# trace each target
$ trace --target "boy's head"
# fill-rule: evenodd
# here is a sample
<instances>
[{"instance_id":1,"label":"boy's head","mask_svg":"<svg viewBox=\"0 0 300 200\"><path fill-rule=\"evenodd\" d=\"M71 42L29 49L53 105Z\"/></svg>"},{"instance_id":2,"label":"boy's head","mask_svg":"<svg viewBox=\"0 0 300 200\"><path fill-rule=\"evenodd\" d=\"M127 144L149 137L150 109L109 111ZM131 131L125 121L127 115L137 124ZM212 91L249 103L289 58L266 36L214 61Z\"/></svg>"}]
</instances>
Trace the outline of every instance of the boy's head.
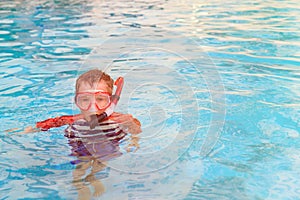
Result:
<instances>
[{"instance_id":1,"label":"boy's head","mask_svg":"<svg viewBox=\"0 0 300 200\"><path fill-rule=\"evenodd\" d=\"M76 87L75 85L76 92L77 94L80 90L80 86L82 86L82 84L87 84L91 86L92 87L99 84L101 82L99 81L104 82L106 83L108 92L111 94L113 89L113 85L114 81L113 80L109 75L102 71L97 69L92 69L94 70L88 70L90 71L83 73L85 74L80 75L76 81Z\"/></svg>"},{"instance_id":2,"label":"boy's head","mask_svg":"<svg viewBox=\"0 0 300 200\"><path fill-rule=\"evenodd\" d=\"M112 78L107 74L98 69L94 69L87 72L78 77L76 81L76 87L75 85L76 93L75 100L76 104L80 109L82 114L84 115L88 121L91 114L100 114L105 111L105 110L110 103L113 89L113 84L114 82Z\"/></svg>"}]
</instances>

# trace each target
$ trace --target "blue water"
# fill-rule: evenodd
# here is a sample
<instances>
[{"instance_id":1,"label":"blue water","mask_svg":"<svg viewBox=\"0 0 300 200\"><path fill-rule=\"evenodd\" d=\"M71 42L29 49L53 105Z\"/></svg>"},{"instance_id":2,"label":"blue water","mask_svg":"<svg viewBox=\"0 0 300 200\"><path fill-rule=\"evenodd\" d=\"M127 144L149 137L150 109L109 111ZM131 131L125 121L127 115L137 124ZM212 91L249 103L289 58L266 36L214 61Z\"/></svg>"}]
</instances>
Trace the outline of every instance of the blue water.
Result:
<instances>
[{"instance_id":1,"label":"blue water","mask_svg":"<svg viewBox=\"0 0 300 200\"><path fill-rule=\"evenodd\" d=\"M105 192L100 196L92 199L276 199L300 199L300 148L300 111L300 10L298 0L278 1L203 1L190 0L174 1L99 1L91 0L45 1L11 1L5 0L0 2L0 114L1 118L0 133L0 199L76 199L78 194L72 183L72 174L76 166L69 163L76 158L69 156L71 149L63 133L65 126L48 131L23 135L5 133L7 129L32 125L47 118L79 112L73 101L75 81L79 74L96 67L106 71L115 79L119 76L125 77L125 85L117 111L132 114L142 122L143 131L139 136L139 149L135 152L125 152L130 140L130 135L120 145L123 155L108 161L107 167L95 176L104 184Z\"/></svg>"}]
</instances>

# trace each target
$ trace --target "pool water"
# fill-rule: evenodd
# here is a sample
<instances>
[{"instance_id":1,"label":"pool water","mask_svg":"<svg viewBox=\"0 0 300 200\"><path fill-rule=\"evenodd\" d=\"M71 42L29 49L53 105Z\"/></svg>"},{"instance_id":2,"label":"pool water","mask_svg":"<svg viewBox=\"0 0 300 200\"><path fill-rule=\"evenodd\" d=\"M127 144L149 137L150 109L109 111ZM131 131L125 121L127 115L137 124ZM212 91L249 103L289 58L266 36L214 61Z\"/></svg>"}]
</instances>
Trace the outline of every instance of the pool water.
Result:
<instances>
[{"instance_id":1,"label":"pool water","mask_svg":"<svg viewBox=\"0 0 300 200\"><path fill-rule=\"evenodd\" d=\"M4 130L18 127L22 128L51 117L79 113L73 101L75 79L82 73L96 67L106 71L115 79L119 76L124 76L125 84L116 112L131 113L141 121L143 131L138 137L140 149L132 148L130 152L125 151L133 138L129 135L119 144L122 155L107 161L107 166L94 176L102 184L105 192L91 199L280 199L299 199L300 195L300 139L299 135L300 129L300 4L295 0L279 1L275 0L261 1L198 1L194 0L160 1L132 1L69 0L11 1L5 0L0 2L0 100L1 104L0 147L0 199L77 199L78 193L72 182L76 165L70 163L77 159L70 155L71 149L64 134L65 126L44 132L25 134L8 133ZM92 193L96 189L84 182Z\"/></svg>"}]
</instances>

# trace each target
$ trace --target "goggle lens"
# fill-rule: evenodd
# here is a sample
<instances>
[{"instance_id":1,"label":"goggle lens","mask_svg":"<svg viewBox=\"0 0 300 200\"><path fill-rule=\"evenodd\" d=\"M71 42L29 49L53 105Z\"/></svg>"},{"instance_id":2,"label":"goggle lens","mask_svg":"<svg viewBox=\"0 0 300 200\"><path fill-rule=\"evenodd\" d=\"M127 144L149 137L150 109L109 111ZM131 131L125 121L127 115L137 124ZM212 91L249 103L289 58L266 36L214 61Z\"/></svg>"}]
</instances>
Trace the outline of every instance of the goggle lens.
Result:
<instances>
[{"instance_id":1,"label":"goggle lens","mask_svg":"<svg viewBox=\"0 0 300 200\"><path fill-rule=\"evenodd\" d=\"M88 110L91 106L94 103L98 109L103 109L107 107L110 103L110 99L111 99L109 95L105 94L101 94L83 93L79 93L81 94L77 94L76 99L76 103L79 108L83 110Z\"/></svg>"}]
</instances>

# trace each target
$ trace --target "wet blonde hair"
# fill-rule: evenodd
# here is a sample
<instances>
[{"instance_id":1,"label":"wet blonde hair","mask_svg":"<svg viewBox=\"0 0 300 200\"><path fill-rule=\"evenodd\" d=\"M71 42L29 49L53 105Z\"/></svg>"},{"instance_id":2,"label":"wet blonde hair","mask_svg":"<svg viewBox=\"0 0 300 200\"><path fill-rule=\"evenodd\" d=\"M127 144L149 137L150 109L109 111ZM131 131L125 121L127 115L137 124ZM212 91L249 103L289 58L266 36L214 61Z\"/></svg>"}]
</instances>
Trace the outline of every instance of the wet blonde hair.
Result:
<instances>
[{"instance_id":1,"label":"wet blonde hair","mask_svg":"<svg viewBox=\"0 0 300 200\"><path fill-rule=\"evenodd\" d=\"M112 93L114 81L109 75L102 71L98 69L92 69L94 70L90 70L79 76L76 81L76 87L75 85L76 93L77 93L81 84L82 83L84 82L90 84L88 85L93 86L93 84L98 83L102 80L105 81L110 91L108 92Z\"/></svg>"}]
</instances>

